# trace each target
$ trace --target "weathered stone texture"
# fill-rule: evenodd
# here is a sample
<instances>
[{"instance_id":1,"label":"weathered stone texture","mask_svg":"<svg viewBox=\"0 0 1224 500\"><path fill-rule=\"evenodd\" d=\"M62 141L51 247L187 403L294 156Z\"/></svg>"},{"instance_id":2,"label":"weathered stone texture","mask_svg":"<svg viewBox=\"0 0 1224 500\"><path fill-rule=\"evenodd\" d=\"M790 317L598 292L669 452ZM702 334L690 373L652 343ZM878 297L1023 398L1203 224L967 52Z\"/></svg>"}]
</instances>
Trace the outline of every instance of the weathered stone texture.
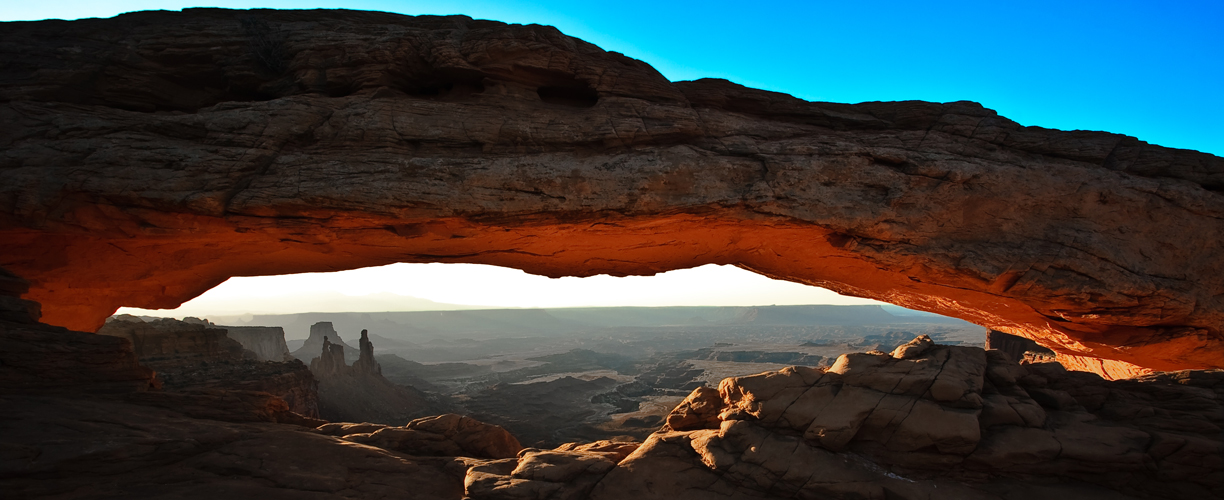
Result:
<instances>
[{"instance_id":1,"label":"weathered stone texture","mask_svg":"<svg viewBox=\"0 0 1224 500\"><path fill-rule=\"evenodd\" d=\"M1102 358L1159 370L1224 367L1224 263L1218 247L1224 235L1224 159L1199 152L1164 148L1116 134L1023 127L975 103L877 102L852 105L812 102L714 80L671 83L646 64L540 26L354 11L193 11L132 13L111 19L0 24L0 213L1 265L32 283L27 298L43 303L45 322L92 331L119 306L173 307L232 276L347 269L398 262L475 262L515 267L543 275L648 274L711 263L734 264L763 274L958 317L1033 340L1064 354Z\"/></svg>"}]
</instances>

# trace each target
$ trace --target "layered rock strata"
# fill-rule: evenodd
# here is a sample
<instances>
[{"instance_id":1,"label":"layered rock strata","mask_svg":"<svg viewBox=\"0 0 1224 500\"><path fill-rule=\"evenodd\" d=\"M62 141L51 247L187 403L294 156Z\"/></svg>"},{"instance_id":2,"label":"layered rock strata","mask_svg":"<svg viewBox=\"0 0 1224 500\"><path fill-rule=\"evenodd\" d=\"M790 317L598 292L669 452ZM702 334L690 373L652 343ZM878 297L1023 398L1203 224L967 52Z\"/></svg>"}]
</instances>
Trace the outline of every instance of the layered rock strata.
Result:
<instances>
[{"instance_id":1,"label":"layered rock strata","mask_svg":"<svg viewBox=\"0 0 1224 500\"><path fill-rule=\"evenodd\" d=\"M1217 246L1224 232L1224 159L1209 154L1164 148L1121 135L1024 127L972 102L815 103L715 80L671 83L648 65L537 25L519 26L459 17L415 17L353 11L239 11L192 9L180 12L141 12L105 19L0 24L0 202L0 264L32 283L27 297L43 303L46 322L93 331L120 305L171 308L232 276L337 270L399 262L475 262L513 267L548 276L648 274L711 263L733 264L767 275L966 319L999 331L1029 338L1062 354L1112 360L1154 370L1224 367L1224 262Z\"/></svg>"},{"instance_id":2,"label":"layered rock strata","mask_svg":"<svg viewBox=\"0 0 1224 500\"><path fill-rule=\"evenodd\" d=\"M330 344L346 349L350 352L359 353L359 350L352 347L346 344L331 322L318 322L311 325L308 337L301 347L291 353L292 356L305 362L309 362L314 358L318 356L323 348L325 340Z\"/></svg>"},{"instance_id":3,"label":"layered rock strata","mask_svg":"<svg viewBox=\"0 0 1224 500\"><path fill-rule=\"evenodd\" d=\"M225 330L228 337L239 342L244 348L252 352L258 361L291 361L295 359L288 349L283 328L279 327L247 326L228 326L218 325L217 327Z\"/></svg>"},{"instance_id":4,"label":"layered rock strata","mask_svg":"<svg viewBox=\"0 0 1224 500\"><path fill-rule=\"evenodd\" d=\"M161 386L153 371L139 364L131 342L125 339L75 331L39 323L40 304L19 298L26 291L29 284L0 267L0 394L119 394L157 389Z\"/></svg>"},{"instance_id":5,"label":"layered rock strata","mask_svg":"<svg viewBox=\"0 0 1224 500\"><path fill-rule=\"evenodd\" d=\"M0 427L0 489L6 498L46 498L69 499L125 498L194 499L206 498L265 499L408 498L424 500L457 500L463 496L462 477L465 463L447 458L414 458L392 451L312 433L302 427L248 419L237 422L219 411L234 402L215 399L179 401L172 407L99 398L58 398L42 396L0 396L4 414ZM164 393L179 399L192 395Z\"/></svg>"},{"instance_id":6,"label":"layered rock strata","mask_svg":"<svg viewBox=\"0 0 1224 500\"><path fill-rule=\"evenodd\" d=\"M976 498L1224 498L1224 371L1179 372L1110 383L1093 374L1069 372L1056 363L1018 365L1001 352L932 344L928 338L920 338L889 353L845 354L828 370L799 367L722 381L718 389L698 388L667 418L667 425L611 471L597 485L589 498Z\"/></svg>"},{"instance_id":7,"label":"layered rock strata","mask_svg":"<svg viewBox=\"0 0 1224 500\"><path fill-rule=\"evenodd\" d=\"M456 414L445 414L416 419L402 426L392 426L368 423L329 423L318 427L315 432L326 435L336 436L348 441L365 444L417 456L441 456L503 459L516 457L523 448L517 439L501 427Z\"/></svg>"},{"instance_id":8,"label":"layered rock strata","mask_svg":"<svg viewBox=\"0 0 1224 500\"><path fill-rule=\"evenodd\" d=\"M470 466L465 475L464 484L466 498L473 500L495 500L512 498L574 500L586 498L597 483L622 460L638 448L641 443L633 442L616 442L603 440L590 443L567 443L552 450L524 449L513 459L492 460Z\"/></svg>"},{"instance_id":9,"label":"layered rock strata","mask_svg":"<svg viewBox=\"0 0 1224 500\"><path fill-rule=\"evenodd\" d=\"M0 428L0 489L19 498L193 498L222 496L270 498L573 499L856 498L870 499L1224 498L1224 371L1186 371L1111 382L1090 374L1064 371L1058 363L1016 364L1000 351L937 345L922 337L891 352L845 354L829 369L799 367L723 380L718 389L698 388L668 416L666 427L642 442L569 443L551 450L524 448L506 430L454 414L417 419L402 427L365 423L321 423L290 413L271 395L237 391L134 392L126 395L0 395L5 412Z\"/></svg>"},{"instance_id":10,"label":"layered rock strata","mask_svg":"<svg viewBox=\"0 0 1224 500\"><path fill-rule=\"evenodd\" d=\"M259 361L256 354L246 349L237 341L229 338L227 330L200 323L190 323L169 319L163 319L146 322L138 318L121 316L107 322L95 337L117 337L129 340L141 365L152 368L166 391L213 389L265 392L283 399L291 411L313 418L319 416L319 401L317 383L308 368L299 361Z\"/></svg>"}]
</instances>

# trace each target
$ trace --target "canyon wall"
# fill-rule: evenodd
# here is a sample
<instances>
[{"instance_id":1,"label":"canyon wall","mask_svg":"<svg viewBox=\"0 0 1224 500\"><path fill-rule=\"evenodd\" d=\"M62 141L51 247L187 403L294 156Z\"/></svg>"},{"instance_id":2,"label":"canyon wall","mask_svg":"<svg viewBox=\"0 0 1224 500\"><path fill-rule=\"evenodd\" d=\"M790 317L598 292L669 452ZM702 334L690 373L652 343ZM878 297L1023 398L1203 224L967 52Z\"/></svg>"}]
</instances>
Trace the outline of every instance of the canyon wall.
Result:
<instances>
[{"instance_id":1,"label":"canyon wall","mask_svg":"<svg viewBox=\"0 0 1224 500\"><path fill-rule=\"evenodd\" d=\"M289 361L294 359L288 349L285 339L285 334L282 327L265 327L261 326L247 327L225 326L219 325L215 328L224 329L228 337L237 341L246 349L250 351L255 355L257 360L264 361Z\"/></svg>"},{"instance_id":2,"label":"canyon wall","mask_svg":"<svg viewBox=\"0 0 1224 500\"><path fill-rule=\"evenodd\" d=\"M0 233L0 264L31 283L24 297L42 303L45 322L92 332L119 306L172 308L233 276L332 271L399 262L472 262L513 267L546 276L643 275L712 263L736 265L766 275L964 319L1037 342L1063 355L1138 371L1224 367L1224 262L1218 250L1224 231L1224 159L1203 153L1165 148L1116 134L1023 127L975 103L881 102L850 104L810 102L717 80L670 83L649 65L537 25L520 26L460 17L411 17L378 12L187 10L183 12L141 12L105 19L0 24Z\"/></svg>"},{"instance_id":3,"label":"canyon wall","mask_svg":"<svg viewBox=\"0 0 1224 500\"><path fill-rule=\"evenodd\" d=\"M160 383L151 369L140 365L130 340L75 331L39 323L40 304L19 298L27 291L28 283L0 267L0 394L122 394L159 389Z\"/></svg>"},{"instance_id":4,"label":"canyon wall","mask_svg":"<svg viewBox=\"0 0 1224 500\"><path fill-rule=\"evenodd\" d=\"M117 337L129 340L141 365L153 369L165 391L220 390L265 392L284 400L290 411L312 418L319 416L319 401L317 383L308 368L299 361L262 361L252 352L243 348L239 342L228 337L225 329L210 324L190 323L169 319L154 320L147 322L135 317L122 315L111 319L98 331L99 337Z\"/></svg>"}]
</instances>

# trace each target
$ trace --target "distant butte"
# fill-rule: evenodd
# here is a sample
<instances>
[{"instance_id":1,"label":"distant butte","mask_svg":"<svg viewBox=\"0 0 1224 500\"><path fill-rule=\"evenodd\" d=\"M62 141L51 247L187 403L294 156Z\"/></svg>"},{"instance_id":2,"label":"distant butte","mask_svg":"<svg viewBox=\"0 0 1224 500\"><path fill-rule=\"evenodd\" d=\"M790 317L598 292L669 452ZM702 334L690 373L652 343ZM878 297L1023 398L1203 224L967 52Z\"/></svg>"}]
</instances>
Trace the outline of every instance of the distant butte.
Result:
<instances>
[{"instance_id":1,"label":"distant butte","mask_svg":"<svg viewBox=\"0 0 1224 500\"><path fill-rule=\"evenodd\" d=\"M465 262L501 265L549 276L642 275L712 263L736 265L766 275L965 319L998 331L1030 338L1089 369L1108 366L1116 373L1224 367L1224 258L1224 159L1205 153L1160 147L1117 134L1023 127L975 103L879 102L848 104L809 102L716 79L671 83L646 63L607 51L544 26L356 11L245 11L190 9L183 12L141 12L100 20L0 23L0 59L0 265L32 283L24 298L42 303L43 322L93 332L120 306L171 308L234 276L332 271L401 262Z\"/></svg>"}]
</instances>

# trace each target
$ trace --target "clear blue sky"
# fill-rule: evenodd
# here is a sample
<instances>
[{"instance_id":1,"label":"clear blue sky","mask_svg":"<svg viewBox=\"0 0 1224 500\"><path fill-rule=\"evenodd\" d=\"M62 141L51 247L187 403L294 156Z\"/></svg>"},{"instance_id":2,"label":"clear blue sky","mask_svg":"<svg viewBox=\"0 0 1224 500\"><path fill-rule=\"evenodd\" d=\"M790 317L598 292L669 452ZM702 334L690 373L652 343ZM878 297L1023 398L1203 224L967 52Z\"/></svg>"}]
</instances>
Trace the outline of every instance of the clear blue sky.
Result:
<instances>
[{"instance_id":1,"label":"clear blue sky","mask_svg":"<svg viewBox=\"0 0 1224 500\"><path fill-rule=\"evenodd\" d=\"M651 63L672 81L716 76L754 87L789 93L805 99L844 102L882 100L977 101L1022 124L1064 129L1103 130L1131 135L1155 144L1204 151L1224 156L1224 1L1153 1L957 2L811 1L807 2L635 1L600 2L499 0L434 2L381 0L348 1L308 0L136 0L90 1L69 0L49 2L7 1L0 8L0 20L103 17L134 10L212 6L236 8L353 8L416 14L460 14L515 23L550 24L568 34Z\"/></svg>"}]
</instances>

